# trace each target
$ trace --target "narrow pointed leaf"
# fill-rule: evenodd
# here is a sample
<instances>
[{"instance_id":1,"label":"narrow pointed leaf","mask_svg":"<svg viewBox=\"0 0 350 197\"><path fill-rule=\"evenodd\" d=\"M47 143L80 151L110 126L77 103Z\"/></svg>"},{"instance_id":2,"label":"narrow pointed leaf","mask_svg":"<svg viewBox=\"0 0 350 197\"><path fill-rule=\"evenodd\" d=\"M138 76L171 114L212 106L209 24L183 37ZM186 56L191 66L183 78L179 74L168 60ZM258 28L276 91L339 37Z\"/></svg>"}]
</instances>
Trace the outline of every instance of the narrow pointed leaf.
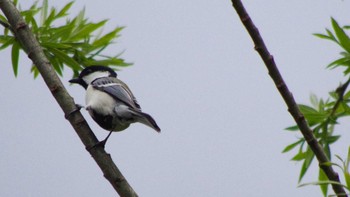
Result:
<instances>
[{"instance_id":1,"label":"narrow pointed leaf","mask_svg":"<svg viewBox=\"0 0 350 197\"><path fill-rule=\"evenodd\" d=\"M48 0L43 0L41 12L41 22L42 22L41 24L42 26L47 18L48 8Z\"/></svg>"},{"instance_id":2,"label":"narrow pointed leaf","mask_svg":"<svg viewBox=\"0 0 350 197\"><path fill-rule=\"evenodd\" d=\"M332 40L337 43L339 43L332 32L328 29L326 29L326 31L328 35L331 39Z\"/></svg>"},{"instance_id":3,"label":"narrow pointed leaf","mask_svg":"<svg viewBox=\"0 0 350 197\"><path fill-rule=\"evenodd\" d=\"M349 190L349 188L347 186L340 183L336 181L317 181L319 182L314 182L301 184L297 187L302 187L310 185L315 185L328 184L326 185L330 184L333 184L342 186L347 189Z\"/></svg>"},{"instance_id":4,"label":"narrow pointed leaf","mask_svg":"<svg viewBox=\"0 0 350 197\"><path fill-rule=\"evenodd\" d=\"M285 130L290 131L298 131L299 129L300 128L296 125L294 126L292 126L285 128Z\"/></svg>"},{"instance_id":5,"label":"narrow pointed leaf","mask_svg":"<svg viewBox=\"0 0 350 197\"><path fill-rule=\"evenodd\" d=\"M114 30L108 33L100 38L96 39L92 44L94 47L98 48L108 44L114 39L116 38L118 34L123 28L124 27L119 27Z\"/></svg>"},{"instance_id":6,"label":"narrow pointed leaf","mask_svg":"<svg viewBox=\"0 0 350 197\"><path fill-rule=\"evenodd\" d=\"M58 49L52 48L51 48L47 50L51 51L50 52L56 56L56 58L58 58L68 66L72 68L74 70L79 70L81 69L79 64L72 58L70 57L65 53Z\"/></svg>"},{"instance_id":7,"label":"narrow pointed leaf","mask_svg":"<svg viewBox=\"0 0 350 197\"><path fill-rule=\"evenodd\" d=\"M66 15L68 10L70 9L74 2L72 1L67 4L60 10L56 16L57 18L62 17Z\"/></svg>"},{"instance_id":8,"label":"narrow pointed leaf","mask_svg":"<svg viewBox=\"0 0 350 197\"><path fill-rule=\"evenodd\" d=\"M314 157L314 155L311 149L308 146L306 153L305 159L300 172L299 178L299 182L301 181L311 164Z\"/></svg>"},{"instance_id":9,"label":"narrow pointed leaf","mask_svg":"<svg viewBox=\"0 0 350 197\"><path fill-rule=\"evenodd\" d=\"M319 175L318 180L321 182L328 181L328 178L327 177L321 168L319 170ZM320 184L320 188L322 192L324 197L326 197L328 192L328 184Z\"/></svg>"},{"instance_id":10,"label":"narrow pointed leaf","mask_svg":"<svg viewBox=\"0 0 350 197\"><path fill-rule=\"evenodd\" d=\"M12 65L15 77L17 77L18 71L19 54L20 48L19 44L17 42L14 42L13 46L12 44L11 60L12 58Z\"/></svg>"},{"instance_id":11,"label":"narrow pointed leaf","mask_svg":"<svg viewBox=\"0 0 350 197\"><path fill-rule=\"evenodd\" d=\"M298 140L298 141L287 146L286 146L282 152L283 153L285 153L291 150L301 143L302 141L303 140Z\"/></svg>"},{"instance_id":12,"label":"narrow pointed leaf","mask_svg":"<svg viewBox=\"0 0 350 197\"><path fill-rule=\"evenodd\" d=\"M349 65L350 63L350 58L344 57L345 58L341 58L334 61L330 63L327 67L327 68L331 68L332 69L338 66L347 65Z\"/></svg>"},{"instance_id":13,"label":"narrow pointed leaf","mask_svg":"<svg viewBox=\"0 0 350 197\"><path fill-rule=\"evenodd\" d=\"M290 160L296 161L300 161L305 159L306 157L306 153L304 152L299 152Z\"/></svg>"},{"instance_id":14,"label":"narrow pointed leaf","mask_svg":"<svg viewBox=\"0 0 350 197\"><path fill-rule=\"evenodd\" d=\"M91 32L95 31L97 29L102 27L107 21L108 20L105 20L95 24L93 23L87 24L82 28L81 29L76 31L72 37L71 35L71 40L74 40L83 39L89 36L90 36Z\"/></svg>"},{"instance_id":15,"label":"narrow pointed leaf","mask_svg":"<svg viewBox=\"0 0 350 197\"><path fill-rule=\"evenodd\" d=\"M325 39L333 41L335 40L331 37L327 35L316 33L312 34L317 37L323 39Z\"/></svg>"},{"instance_id":16,"label":"narrow pointed leaf","mask_svg":"<svg viewBox=\"0 0 350 197\"><path fill-rule=\"evenodd\" d=\"M346 33L344 31L339 25L336 20L332 18L331 21L332 19L332 25L341 46L348 52L350 53L350 39Z\"/></svg>"},{"instance_id":17,"label":"narrow pointed leaf","mask_svg":"<svg viewBox=\"0 0 350 197\"><path fill-rule=\"evenodd\" d=\"M8 39L4 42L2 46L0 46L0 50L4 49L11 45L15 42L15 38L11 36L12 37L8 37L10 38Z\"/></svg>"},{"instance_id":18,"label":"narrow pointed leaf","mask_svg":"<svg viewBox=\"0 0 350 197\"><path fill-rule=\"evenodd\" d=\"M46 27L50 27L51 23L55 20L56 12L57 11L53 8L52 8L50 13L48 17L46 18L43 26Z\"/></svg>"}]
</instances>

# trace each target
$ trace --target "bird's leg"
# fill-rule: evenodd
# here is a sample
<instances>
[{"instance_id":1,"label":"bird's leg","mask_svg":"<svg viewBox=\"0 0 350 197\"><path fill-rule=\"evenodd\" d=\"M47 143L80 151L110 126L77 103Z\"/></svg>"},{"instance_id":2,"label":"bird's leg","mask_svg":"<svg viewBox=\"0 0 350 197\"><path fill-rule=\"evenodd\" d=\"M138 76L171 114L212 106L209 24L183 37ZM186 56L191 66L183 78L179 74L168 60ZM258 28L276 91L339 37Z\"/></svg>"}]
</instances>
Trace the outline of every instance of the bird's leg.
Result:
<instances>
[{"instance_id":1,"label":"bird's leg","mask_svg":"<svg viewBox=\"0 0 350 197\"><path fill-rule=\"evenodd\" d=\"M81 108L83 108L85 107L79 104L75 104L76 108L67 114L65 116L66 120L67 119L74 113L81 110Z\"/></svg>"},{"instance_id":2,"label":"bird's leg","mask_svg":"<svg viewBox=\"0 0 350 197\"><path fill-rule=\"evenodd\" d=\"M106 143L108 139L112 133L112 131L110 131L110 132L104 140L100 141L88 149L91 149L99 146L104 148Z\"/></svg>"},{"instance_id":3,"label":"bird's leg","mask_svg":"<svg viewBox=\"0 0 350 197\"><path fill-rule=\"evenodd\" d=\"M98 144L100 144L104 147L109 137L111 136L112 132L111 130L110 132L105 139L99 142Z\"/></svg>"}]
</instances>

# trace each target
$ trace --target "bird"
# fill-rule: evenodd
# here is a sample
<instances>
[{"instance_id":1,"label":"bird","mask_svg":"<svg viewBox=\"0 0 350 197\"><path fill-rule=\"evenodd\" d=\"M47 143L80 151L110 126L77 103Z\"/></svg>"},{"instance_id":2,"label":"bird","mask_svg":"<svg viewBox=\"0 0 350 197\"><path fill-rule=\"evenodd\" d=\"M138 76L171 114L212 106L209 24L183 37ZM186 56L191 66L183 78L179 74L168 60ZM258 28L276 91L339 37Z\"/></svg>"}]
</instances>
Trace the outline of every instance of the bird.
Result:
<instances>
[{"instance_id":1,"label":"bird","mask_svg":"<svg viewBox=\"0 0 350 197\"><path fill-rule=\"evenodd\" d=\"M86 90L85 101L86 105L84 108L88 111L90 115L97 124L104 129L110 132L106 138L97 144L104 147L112 132L117 132L122 131L128 128L130 124L138 122L148 126L160 133L161 130L154 119L149 114L142 112L141 108L135 97L127 85L122 81L117 78L117 74L114 70L107 66L95 65L86 67L81 71L78 77L68 81L71 83L80 85Z\"/></svg>"}]
</instances>

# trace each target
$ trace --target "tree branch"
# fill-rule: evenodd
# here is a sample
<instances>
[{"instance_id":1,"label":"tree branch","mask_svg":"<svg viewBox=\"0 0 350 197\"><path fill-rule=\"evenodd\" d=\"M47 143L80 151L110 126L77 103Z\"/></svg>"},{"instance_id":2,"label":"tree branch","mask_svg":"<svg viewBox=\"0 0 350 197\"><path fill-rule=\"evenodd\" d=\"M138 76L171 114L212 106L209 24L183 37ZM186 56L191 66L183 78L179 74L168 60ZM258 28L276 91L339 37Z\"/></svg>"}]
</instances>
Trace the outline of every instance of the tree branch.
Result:
<instances>
[{"instance_id":1,"label":"tree branch","mask_svg":"<svg viewBox=\"0 0 350 197\"><path fill-rule=\"evenodd\" d=\"M86 147L91 147L97 143L98 141L80 112L76 110L76 107L73 98L68 93L50 63L45 56L40 45L20 14L12 2L8 0L0 0L0 8L7 18L12 28L15 33L16 37L23 47L24 50L33 63L37 67L50 91L62 109L71 124L85 146ZM101 169L106 179L109 181L120 196L135 197L137 195L112 160L111 156L101 147L95 147L88 150Z\"/></svg>"},{"instance_id":2,"label":"tree branch","mask_svg":"<svg viewBox=\"0 0 350 197\"><path fill-rule=\"evenodd\" d=\"M303 115L300 111L297 104L294 99L292 94L289 90L280 73L274 61L273 56L269 52L257 28L246 11L241 1L239 0L232 0L232 4L252 39L255 45L255 49L259 54L264 62L268 70L269 74L273 80L278 90L283 98L285 102L288 107L288 110L294 119L306 141L318 160L320 168L324 171L327 176L329 180L334 181L340 184L339 176L333 169L331 165L329 165L330 162L325 153L321 145L317 141L312 131L309 127ZM342 186L338 184L332 184L332 187L337 196L347 196L346 192Z\"/></svg>"}]
</instances>

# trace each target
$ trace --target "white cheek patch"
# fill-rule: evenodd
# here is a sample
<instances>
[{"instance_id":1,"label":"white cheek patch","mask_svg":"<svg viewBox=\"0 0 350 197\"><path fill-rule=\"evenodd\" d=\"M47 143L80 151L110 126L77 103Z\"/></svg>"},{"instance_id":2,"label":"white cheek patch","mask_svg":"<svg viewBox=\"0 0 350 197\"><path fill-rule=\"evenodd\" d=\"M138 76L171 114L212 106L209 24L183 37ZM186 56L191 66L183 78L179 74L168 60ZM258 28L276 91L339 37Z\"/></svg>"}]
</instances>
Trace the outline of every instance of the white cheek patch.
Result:
<instances>
[{"instance_id":1,"label":"white cheek patch","mask_svg":"<svg viewBox=\"0 0 350 197\"><path fill-rule=\"evenodd\" d=\"M86 108L88 108L97 112L101 114L112 115L114 112L114 107L116 106L116 102L111 96L106 93L95 89L90 85L89 85L86 92L86 99L85 97L86 103Z\"/></svg>"}]
</instances>

